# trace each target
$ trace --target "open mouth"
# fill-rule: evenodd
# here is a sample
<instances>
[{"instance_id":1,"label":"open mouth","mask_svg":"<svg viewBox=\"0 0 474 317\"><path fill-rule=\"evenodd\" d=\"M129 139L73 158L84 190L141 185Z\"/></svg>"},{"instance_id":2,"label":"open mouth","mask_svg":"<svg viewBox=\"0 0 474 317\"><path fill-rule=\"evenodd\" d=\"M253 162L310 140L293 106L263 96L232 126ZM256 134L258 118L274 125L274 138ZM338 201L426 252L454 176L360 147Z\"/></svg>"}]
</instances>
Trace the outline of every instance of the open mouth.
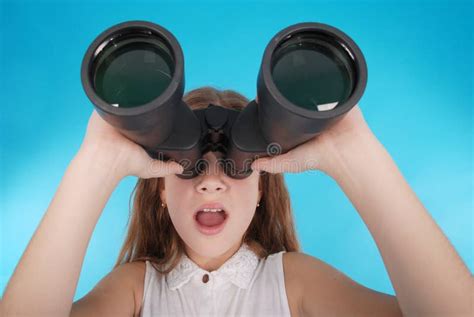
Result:
<instances>
[{"instance_id":1,"label":"open mouth","mask_svg":"<svg viewBox=\"0 0 474 317\"><path fill-rule=\"evenodd\" d=\"M224 227L227 222L228 218L228 214L222 205L215 207L201 207L195 212L194 217L195 222L199 231L204 234L211 235L219 233Z\"/></svg>"}]
</instances>

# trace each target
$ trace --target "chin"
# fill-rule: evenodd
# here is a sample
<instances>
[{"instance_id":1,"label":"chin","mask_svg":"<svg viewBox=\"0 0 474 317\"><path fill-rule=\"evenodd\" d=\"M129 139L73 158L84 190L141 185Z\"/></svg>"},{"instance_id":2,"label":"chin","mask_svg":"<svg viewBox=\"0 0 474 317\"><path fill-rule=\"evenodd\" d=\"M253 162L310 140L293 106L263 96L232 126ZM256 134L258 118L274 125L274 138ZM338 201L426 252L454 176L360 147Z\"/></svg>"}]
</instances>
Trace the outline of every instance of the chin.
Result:
<instances>
[{"instance_id":1,"label":"chin","mask_svg":"<svg viewBox=\"0 0 474 317\"><path fill-rule=\"evenodd\" d=\"M209 237L201 236L199 237L191 237L189 240L191 241L182 240L186 243L187 247L191 249L196 253L204 257L218 257L225 253L240 241L237 240L235 241L227 239L224 237Z\"/></svg>"}]
</instances>

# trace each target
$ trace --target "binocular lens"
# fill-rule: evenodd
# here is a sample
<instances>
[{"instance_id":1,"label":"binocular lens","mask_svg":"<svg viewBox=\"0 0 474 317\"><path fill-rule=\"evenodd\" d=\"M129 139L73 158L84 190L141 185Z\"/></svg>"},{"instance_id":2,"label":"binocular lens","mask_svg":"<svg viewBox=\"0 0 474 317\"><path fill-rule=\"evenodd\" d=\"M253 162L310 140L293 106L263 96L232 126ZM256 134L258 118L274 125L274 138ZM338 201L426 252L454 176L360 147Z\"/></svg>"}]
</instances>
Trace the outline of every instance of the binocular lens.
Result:
<instances>
[{"instance_id":1,"label":"binocular lens","mask_svg":"<svg viewBox=\"0 0 474 317\"><path fill-rule=\"evenodd\" d=\"M328 35L308 32L294 34L277 47L272 57L271 72L274 83L282 95L295 105L309 110L320 111L330 110L349 98L354 88L355 82L355 72L352 58L342 45Z\"/></svg>"},{"instance_id":2,"label":"binocular lens","mask_svg":"<svg viewBox=\"0 0 474 317\"><path fill-rule=\"evenodd\" d=\"M93 85L96 92L103 100L115 107L134 107L144 105L161 95L170 84L174 71L174 60L170 50L163 40L149 31L136 30L127 34L122 34L109 42L100 53L93 67L94 71Z\"/></svg>"}]
</instances>

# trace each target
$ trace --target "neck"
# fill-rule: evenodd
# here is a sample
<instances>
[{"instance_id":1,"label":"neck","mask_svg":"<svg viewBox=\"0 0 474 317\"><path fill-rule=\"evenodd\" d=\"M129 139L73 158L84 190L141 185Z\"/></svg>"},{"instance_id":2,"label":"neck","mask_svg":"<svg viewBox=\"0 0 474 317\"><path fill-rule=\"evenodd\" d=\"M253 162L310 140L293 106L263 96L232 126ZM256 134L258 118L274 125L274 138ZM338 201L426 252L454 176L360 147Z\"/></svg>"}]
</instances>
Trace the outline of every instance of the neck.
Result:
<instances>
[{"instance_id":1,"label":"neck","mask_svg":"<svg viewBox=\"0 0 474 317\"><path fill-rule=\"evenodd\" d=\"M216 257L208 257L200 255L196 253L190 248L186 246L186 252L188 257L201 268L209 272L217 270L221 266L240 249L241 243L239 242L232 247L224 253Z\"/></svg>"}]
</instances>

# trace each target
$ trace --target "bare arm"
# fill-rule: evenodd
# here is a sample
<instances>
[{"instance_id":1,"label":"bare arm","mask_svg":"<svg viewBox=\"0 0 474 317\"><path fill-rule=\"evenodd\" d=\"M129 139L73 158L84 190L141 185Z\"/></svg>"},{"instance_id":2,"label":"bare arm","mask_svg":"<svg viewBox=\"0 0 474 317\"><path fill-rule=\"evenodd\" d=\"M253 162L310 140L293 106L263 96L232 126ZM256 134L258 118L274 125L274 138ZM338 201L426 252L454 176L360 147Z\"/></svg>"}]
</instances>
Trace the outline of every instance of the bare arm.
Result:
<instances>
[{"instance_id":1,"label":"bare arm","mask_svg":"<svg viewBox=\"0 0 474 317\"><path fill-rule=\"evenodd\" d=\"M379 249L394 288L399 305L405 316L472 316L472 302L473 282L471 274L454 248L409 186L388 153L375 136L367 129L365 133L357 134L339 150L341 146L334 142L333 160L336 168L332 169L332 175L355 207L367 226Z\"/></svg>"},{"instance_id":2,"label":"bare arm","mask_svg":"<svg viewBox=\"0 0 474 317\"><path fill-rule=\"evenodd\" d=\"M143 297L143 290L145 271L145 262L132 262L120 265L102 279L90 292L80 299L73 303L70 316L73 317L106 317L139 316Z\"/></svg>"},{"instance_id":3,"label":"bare arm","mask_svg":"<svg viewBox=\"0 0 474 317\"><path fill-rule=\"evenodd\" d=\"M403 314L407 316L472 316L473 279L470 272L454 248L409 186L388 153L369 128L364 119L360 109L357 104L345 117L318 136L284 154L271 158L262 158L253 162L252 168L276 173L285 172L299 172L310 169L320 170L334 178L356 209L367 226L377 245L396 293L397 301ZM309 308L317 309L314 292L305 292L302 296L308 298L303 300ZM357 286L353 295L365 296L367 303L376 298ZM307 261L309 270L314 278L317 271L314 261ZM378 305L383 303L388 297L375 296L379 298ZM347 287L350 283L345 278L341 279Z\"/></svg>"},{"instance_id":4,"label":"bare arm","mask_svg":"<svg viewBox=\"0 0 474 317\"><path fill-rule=\"evenodd\" d=\"M86 250L94 228L105 204L118 182L109 167L100 165L94 158L93 153L78 153L69 165L56 193L49 207L21 259L14 273L5 290L3 301L6 311L29 315L67 316L70 310Z\"/></svg>"},{"instance_id":5,"label":"bare arm","mask_svg":"<svg viewBox=\"0 0 474 317\"><path fill-rule=\"evenodd\" d=\"M392 317L398 317L403 316L395 296L390 295L370 289L356 282L342 272L328 264L312 256L297 252L286 252L283 257L285 279L285 283L289 289L289 300L293 301L295 316L338 316L365 317L369 316Z\"/></svg>"},{"instance_id":6,"label":"bare arm","mask_svg":"<svg viewBox=\"0 0 474 317\"><path fill-rule=\"evenodd\" d=\"M136 175L143 178L159 177L169 173L177 173L178 163L167 163L151 160L143 149L122 136L98 116L94 110L89 123L86 138L81 148L68 167L56 193L45 214L19 262L5 290L1 305L1 316L69 316L86 249L96 224L109 197L120 180L127 175Z\"/></svg>"}]
</instances>

